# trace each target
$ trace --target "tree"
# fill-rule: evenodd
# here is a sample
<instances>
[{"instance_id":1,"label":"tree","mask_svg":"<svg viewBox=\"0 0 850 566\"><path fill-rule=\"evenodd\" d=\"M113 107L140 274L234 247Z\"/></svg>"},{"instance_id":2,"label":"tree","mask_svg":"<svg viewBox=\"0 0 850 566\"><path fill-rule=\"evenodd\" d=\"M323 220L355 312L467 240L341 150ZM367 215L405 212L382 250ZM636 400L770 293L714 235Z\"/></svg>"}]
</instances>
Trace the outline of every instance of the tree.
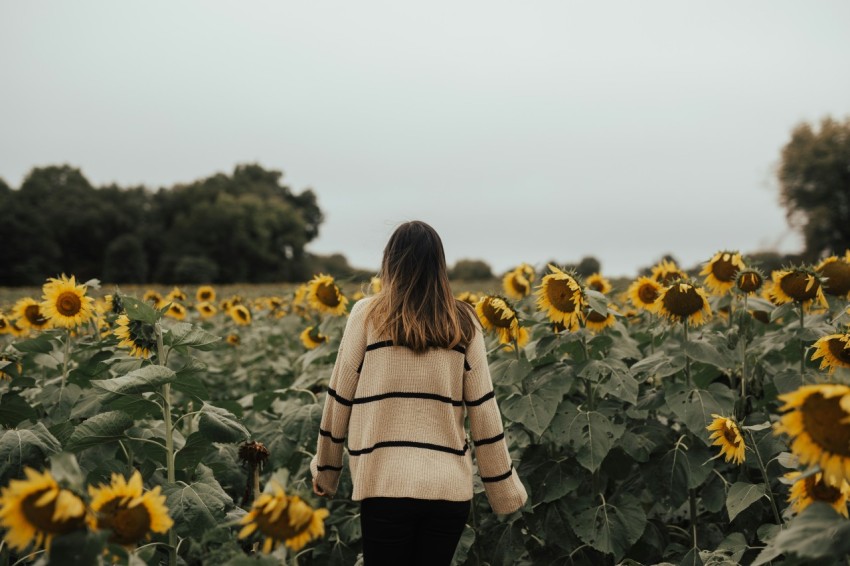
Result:
<instances>
[{"instance_id":1,"label":"tree","mask_svg":"<svg viewBox=\"0 0 850 566\"><path fill-rule=\"evenodd\" d=\"M476 281L481 280L488 280L493 278L492 268L489 264L482 260L464 259L459 259L449 273L450 278L454 280Z\"/></svg>"},{"instance_id":2,"label":"tree","mask_svg":"<svg viewBox=\"0 0 850 566\"><path fill-rule=\"evenodd\" d=\"M777 173L780 186L780 201L786 209L786 216L791 226L801 230L805 241L805 260L812 261L823 255L842 253L850 246L850 116L843 121L825 118L821 121L819 131L807 123L798 124L792 132L790 141L782 148L781 161Z\"/></svg>"}]
</instances>

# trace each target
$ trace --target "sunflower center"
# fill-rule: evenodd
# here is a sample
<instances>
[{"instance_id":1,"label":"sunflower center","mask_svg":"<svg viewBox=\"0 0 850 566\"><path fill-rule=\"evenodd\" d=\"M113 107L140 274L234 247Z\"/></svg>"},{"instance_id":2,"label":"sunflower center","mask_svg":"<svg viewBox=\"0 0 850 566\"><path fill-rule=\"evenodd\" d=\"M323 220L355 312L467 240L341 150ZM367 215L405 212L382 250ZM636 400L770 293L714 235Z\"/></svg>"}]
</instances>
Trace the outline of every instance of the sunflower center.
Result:
<instances>
[{"instance_id":1,"label":"sunflower center","mask_svg":"<svg viewBox=\"0 0 850 566\"><path fill-rule=\"evenodd\" d=\"M651 304L655 302L659 295L658 289L654 286L649 284L642 284L638 289L637 293L642 303L647 304Z\"/></svg>"},{"instance_id":2,"label":"sunflower center","mask_svg":"<svg viewBox=\"0 0 850 566\"><path fill-rule=\"evenodd\" d=\"M153 325L137 320L130 320L127 326L131 340L139 349L154 350L157 346L155 331Z\"/></svg>"},{"instance_id":3,"label":"sunflower center","mask_svg":"<svg viewBox=\"0 0 850 566\"><path fill-rule=\"evenodd\" d=\"M82 528L84 525L83 517L77 517L61 521L55 521L53 517L56 510L56 503L59 498L58 496L48 503L40 506L36 502L44 495L53 488L46 488L33 493L24 498L21 503L21 510L28 522L38 530L50 534L64 534Z\"/></svg>"},{"instance_id":4,"label":"sunflower center","mask_svg":"<svg viewBox=\"0 0 850 566\"><path fill-rule=\"evenodd\" d=\"M204 291L200 293L200 299L203 301L207 301L211 300L212 296L210 292L206 291Z\"/></svg>"},{"instance_id":5,"label":"sunflower center","mask_svg":"<svg viewBox=\"0 0 850 566\"><path fill-rule=\"evenodd\" d=\"M26 306L24 313L25 316L29 322L31 324L35 326L41 326L47 323L47 319L43 316L40 310L39 305L34 304Z\"/></svg>"},{"instance_id":6,"label":"sunflower center","mask_svg":"<svg viewBox=\"0 0 850 566\"><path fill-rule=\"evenodd\" d=\"M813 499L817 501L832 503L836 502L841 498L842 494L839 488L830 486L824 482L817 479L820 474L813 474L805 479L805 485L807 494Z\"/></svg>"},{"instance_id":7,"label":"sunflower center","mask_svg":"<svg viewBox=\"0 0 850 566\"><path fill-rule=\"evenodd\" d=\"M487 319L493 326L503 328L510 328L514 317L502 318L502 314L505 312L500 308L496 308L491 300L485 300L482 310Z\"/></svg>"},{"instance_id":8,"label":"sunflower center","mask_svg":"<svg viewBox=\"0 0 850 566\"><path fill-rule=\"evenodd\" d=\"M57 311L60 314L64 316L71 317L75 316L80 312L82 305L82 301L77 293L70 291L63 291L58 297L55 303Z\"/></svg>"},{"instance_id":9,"label":"sunflower center","mask_svg":"<svg viewBox=\"0 0 850 566\"><path fill-rule=\"evenodd\" d=\"M800 302L814 299L820 287L820 283L811 274L801 271L795 271L786 275L780 279L779 284L782 291L793 299Z\"/></svg>"},{"instance_id":10,"label":"sunflower center","mask_svg":"<svg viewBox=\"0 0 850 566\"><path fill-rule=\"evenodd\" d=\"M742 292L751 293L758 290L762 283L757 273L744 273L738 283L738 287Z\"/></svg>"},{"instance_id":11,"label":"sunflower center","mask_svg":"<svg viewBox=\"0 0 850 566\"><path fill-rule=\"evenodd\" d=\"M546 295L551 305L561 312L571 313L576 310L576 302L575 300L577 291L569 286L569 280L565 279L550 279L546 285Z\"/></svg>"},{"instance_id":12,"label":"sunflower center","mask_svg":"<svg viewBox=\"0 0 850 566\"><path fill-rule=\"evenodd\" d=\"M271 520L270 514L262 513L258 514L256 521L259 530L266 536L279 541L283 541L291 538L301 533L304 528L295 528L289 524L290 520L289 514L285 509L275 521ZM279 503L279 505L284 505L284 503Z\"/></svg>"},{"instance_id":13,"label":"sunflower center","mask_svg":"<svg viewBox=\"0 0 850 566\"><path fill-rule=\"evenodd\" d=\"M828 280L824 283L824 290L831 295L842 296L850 292L850 263L839 260L824 265L821 271Z\"/></svg>"},{"instance_id":14,"label":"sunflower center","mask_svg":"<svg viewBox=\"0 0 850 566\"><path fill-rule=\"evenodd\" d=\"M111 541L119 544L126 545L135 543L142 539L149 531L151 527L151 516L143 503L130 508L121 502L125 497L117 497L104 504L98 512L98 528L112 530Z\"/></svg>"},{"instance_id":15,"label":"sunflower center","mask_svg":"<svg viewBox=\"0 0 850 566\"><path fill-rule=\"evenodd\" d=\"M515 291L519 294L523 295L527 295L530 290L528 282L522 275L515 274L510 280L511 285Z\"/></svg>"},{"instance_id":16,"label":"sunflower center","mask_svg":"<svg viewBox=\"0 0 850 566\"><path fill-rule=\"evenodd\" d=\"M335 307L339 305L340 301L339 293L335 284L324 282L318 285L316 289L316 296L323 304L329 307Z\"/></svg>"},{"instance_id":17,"label":"sunflower center","mask_svg":"<svg viewBox=\"0 0 850 566\"><path fill-rule=\"evenodd\" d=\"M320 334L318 328L313 327L308 334L309 338L314 342L323 342L327 339L324 335Z\"/></svg>"},{"instance_id":18,"label":"sunflower center","mask_svg":"<svg viewBox=\"0 0 850 566\"><path fill-rule=\"evenodd\" d=\"M846 336L847 343L837 338L833 338L827 341L829 352L838 360L850 366L850 348L846 347L850 344L850 336Z\"/></svg>"},{"instance_id":19,"label":"sunflower center","mask_svg":"<svg viewBox=\"0 0 850 566\"><path fill-rule=\"evenodd\" d=\"M733 264L731 260L733 258L728 254L726 254L713 263L711 267L711 271L715 278L721 282L728 283L733 281L738 271L738 267Z\"/></svg>"},{"instance_id":20,"label":"sunflower center","mask_svg":"<svg viewBox=\"0 0 850 566\"><path fill-rule=\"evenodd\" d=\"M725 423L722 432L723 432L723 436L727 443L737 448L741 444L742 440L739 435L734 428L727 423Z\"/></svg>"},{"instance_id":21,"label":"sunflower center","mask_svg":"<svg viewBox=\"0 0 850 566\"><path fill-rule=\"evenodd\" d=\"M692 286L675 285L668 290L664 297L663 302L664 308L673 315L684 318L689 317L702 309L705 303L702 298Z\"/></svg>"},{"instance_id":22,"label":"sunflower center","mask_svg":"<svg viewBox=\"0 0 850 566\"><path fill-rule=\"evenodd\" d=\"M235 310L238 317L242 320L248 320L248 315L246 310L240 308Z\"/></svg>"},{"instance_id":23,"label":"sunflower center","mask_svg":"<svg viewBox=\"0 0 850 566\"><path fill-rule=\"evenodd\" d=\"M840 397L825 398L821 393L813 393L806 398L801 409L805 430L816 444L828 452L850 458L850 424L841 421L849 416L840 406Z\"/></svg>"}]
</instances>

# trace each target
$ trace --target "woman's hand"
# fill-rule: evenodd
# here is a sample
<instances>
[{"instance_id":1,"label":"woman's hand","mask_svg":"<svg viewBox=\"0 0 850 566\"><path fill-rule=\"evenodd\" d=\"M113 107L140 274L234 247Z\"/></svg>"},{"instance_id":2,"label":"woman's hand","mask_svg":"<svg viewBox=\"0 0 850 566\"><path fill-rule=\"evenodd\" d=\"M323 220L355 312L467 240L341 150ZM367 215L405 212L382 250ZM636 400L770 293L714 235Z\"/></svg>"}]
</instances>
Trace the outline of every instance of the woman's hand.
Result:
<instances>
[{"instance_id":1,"label":"woman's hand","mask_svg":"<svg viewBox=\"0 0 850 566\"><path fill-rule=\"evenodd\" d=\"M319 485L316 479L314 478L312 482L313 486L313 490L315 494L322 497L326 497L331 498Z\"/></svg>"}]
</instances>

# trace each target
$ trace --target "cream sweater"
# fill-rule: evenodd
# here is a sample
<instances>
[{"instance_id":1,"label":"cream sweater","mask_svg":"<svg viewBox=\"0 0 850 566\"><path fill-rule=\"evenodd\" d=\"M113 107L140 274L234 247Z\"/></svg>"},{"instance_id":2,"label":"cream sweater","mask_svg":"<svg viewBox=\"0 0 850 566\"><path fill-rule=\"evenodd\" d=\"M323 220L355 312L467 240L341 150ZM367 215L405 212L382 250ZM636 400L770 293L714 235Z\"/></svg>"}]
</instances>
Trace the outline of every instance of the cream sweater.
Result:
<instances>
[{"instance_id":1,"label":"cream sweater","mask_svg":"<svg viewBox=\"0 0 850 566\"><path fill-rule=\"evenodd\" d=\"M514 468L505 441L502 419L494 394L483 336L479 329L468 348L443 349L433 348L419 355L406 347L393 345L366 326L369 298L357 302L350 313L330 380L321 421L316 454L310 465L313 477L324 491L332 495L336 492L343 463L343 447L346 440L353 483L352 499L357 501L370 497L402 497L464 501L472 498L472 456L464 423L467 414L479 472L492 510L498 514L509 514L521 508L527 500L527 493Z\"/></svg>"}]
</instances>

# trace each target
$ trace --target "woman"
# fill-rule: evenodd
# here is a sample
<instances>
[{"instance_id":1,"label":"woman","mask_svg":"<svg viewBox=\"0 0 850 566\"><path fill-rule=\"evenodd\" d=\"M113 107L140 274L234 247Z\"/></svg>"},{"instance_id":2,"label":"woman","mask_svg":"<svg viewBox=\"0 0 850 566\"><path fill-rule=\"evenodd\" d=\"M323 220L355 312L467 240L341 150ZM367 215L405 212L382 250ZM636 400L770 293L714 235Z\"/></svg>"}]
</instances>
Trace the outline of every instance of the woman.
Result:
<instances>
[{"instance_id":1,"label":"woman","mask_svg":"<svg viewBox=\"0 0 850 566\"><path fill-rule=\"evenodd\" d=\"M336 494L343 461L343 447L346 437L353 483L352 500L361 501L361 520L365 566L421 564L431 566L450 563L469 514L472 496L472 458L463 419L467 415L479 472L492 510L498 514L512 514L524 505L528 497L510 458L488 367L484 339L474 311L467 304L453 297L448 279L442 242L434 229L424 222L410 221L397 228L385 248L380 274L382 289L375 296L358 301L351 310L330 381L319 432L316 455L311 462L314 492L324 497Z\"/></svg>"}]
</instances>

